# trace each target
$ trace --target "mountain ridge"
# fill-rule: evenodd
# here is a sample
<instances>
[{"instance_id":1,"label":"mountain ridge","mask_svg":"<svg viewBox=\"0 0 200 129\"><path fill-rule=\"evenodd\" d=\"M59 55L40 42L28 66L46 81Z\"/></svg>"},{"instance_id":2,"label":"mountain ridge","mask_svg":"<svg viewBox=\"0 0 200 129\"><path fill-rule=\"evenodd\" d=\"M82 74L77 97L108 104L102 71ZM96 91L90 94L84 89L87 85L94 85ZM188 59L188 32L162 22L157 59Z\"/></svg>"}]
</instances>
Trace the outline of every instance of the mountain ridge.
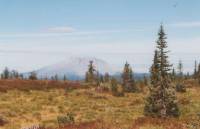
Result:
<instances>
[{"instance_id":1,"label":"mountain ridge","mask_svg":"<svg viewBox=\"0 0 200 129\"><path fill-rule=\"evenodd\" d=\"M69 59L50 65L46 66L34 71L31 71L36 73L38 78L41 79L46 78L50 79L56 75L57 75L58 79L62 79L64 78L64 74L69 80L80 80L84 79L86 71L88 70L89 61L93 61L93 64L95 68L100 74L104 75L105 73L109 73L109 74L118 78L121 76L121 71L109 64L105 61L104 60L93 57L70 57ZM134 74L137 79L141 78L146 74L144 73L134 73ZM27 77L29 76L31 72L27 72L29 73L25 73L24 76Z\"/></svg>"}]
</instances>

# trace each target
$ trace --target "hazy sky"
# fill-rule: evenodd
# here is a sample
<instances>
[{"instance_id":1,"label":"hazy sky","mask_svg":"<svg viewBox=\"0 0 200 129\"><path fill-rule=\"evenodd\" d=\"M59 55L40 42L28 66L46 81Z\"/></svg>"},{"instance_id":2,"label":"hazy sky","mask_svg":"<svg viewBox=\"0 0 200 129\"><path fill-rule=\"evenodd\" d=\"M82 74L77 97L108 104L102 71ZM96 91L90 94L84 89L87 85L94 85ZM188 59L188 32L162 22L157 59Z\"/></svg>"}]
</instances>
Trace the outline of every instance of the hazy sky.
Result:
<instances>
[{"instance_id":1,"label":"hazy sky","mask_svg":"<svg viewBox=\"0 0 200 129\"><path fill-rule=\"evenodd\" d=\"M153 53L158 29L161 23L164 25L168 39L168 45L171 52L170 57L171 63L177 64L180 58L183 62L185 67L185 71L192 71L195 59L200 60L200 0L0 0L0 71L6 66L24 72L40 68L47 65L62 61L71 56L90 56L100 58L119 68L122 67L126 60L131 64L136 72L147 72L152 62Z\"/></svg>"}]
</instances>

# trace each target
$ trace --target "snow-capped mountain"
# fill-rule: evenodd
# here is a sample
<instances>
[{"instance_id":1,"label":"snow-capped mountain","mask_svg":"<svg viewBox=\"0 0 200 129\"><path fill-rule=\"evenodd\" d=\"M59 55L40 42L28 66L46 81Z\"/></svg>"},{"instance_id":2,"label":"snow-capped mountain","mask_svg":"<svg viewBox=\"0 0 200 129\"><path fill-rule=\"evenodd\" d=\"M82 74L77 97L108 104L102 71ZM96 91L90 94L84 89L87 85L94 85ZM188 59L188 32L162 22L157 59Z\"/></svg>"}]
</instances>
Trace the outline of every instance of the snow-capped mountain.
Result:
<instances>
[{"instance_id":1,"label":"snow-capped mountain","mask_svg":"<svg viewBox=\"0 0 200 129\"><path fill-rule=\"evenodd\" d=\"M109 65L106 61L92 57L72 57L67 60L59 63L58 63L45 67L35 71L38 77L45 77L49 78L53 76L58 75L59 78L63 78L63 77L65 74L67 78L72 80L83 79L88 68L89 62L89 61L93 61L93 63L95 67L95 69L99 71L100 74L104 74L107 72L110 74L115 74L113 73L117 72L114 68L114 67Z\"/></svg>"}]
</instances>

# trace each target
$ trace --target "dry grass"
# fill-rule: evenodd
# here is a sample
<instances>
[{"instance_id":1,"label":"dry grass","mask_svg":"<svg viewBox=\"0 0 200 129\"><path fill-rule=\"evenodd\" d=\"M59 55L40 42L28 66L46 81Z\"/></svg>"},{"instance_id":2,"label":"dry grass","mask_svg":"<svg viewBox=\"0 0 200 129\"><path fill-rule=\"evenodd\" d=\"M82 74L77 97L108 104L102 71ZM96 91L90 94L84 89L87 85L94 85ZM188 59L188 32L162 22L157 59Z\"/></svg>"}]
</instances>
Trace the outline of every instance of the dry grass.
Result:
<instances>
[{"instance_id":1,"label":"dry grass","mask_svg":"<svg viewBox=\"0 0 200 129\"><path fill-rule=\"evenodd\" d=\"M71 89L81 88L81 87L80 83L76 82L68 81L57 81L49 80L51 81L47 80L17 80L19 79L13 80L14 79L10 80L0 80L0 92L7 92L8 90L12 90L14 89L26 91L33 90L42 90L55 89L53 88L60 89L68 89L66 88L70 89L73 88Z\"/></svg>"},{"instance_id":2,"label":"dry grass","mask_svg":"<svg viewBox=\"0 0 200 129\"><path fill-rule=\"evenodd\" d=\"M70 85L62 84L65 82L54 82L55 84L48 82L50 88L46 88L43 81L30 82L26 81L22 82L16 81L16 85L12 81L0 81L0 87L6 87L6 92L0 92L0 116L4 117L9 122L1 127L0 128L5 129L19 129L22 127L28 127L34 125L43 125L47 128L54 128L58 127L57 116L65 114L69 112L73 113L75 116L75 124L67 125L63 129L199 129L199 119L197 114L200 113L200 87L190 87L186 93L179 93L178 97L181 114L180 118L172 118L164 119L152 118L148 118L143 116L144 99L147 93L148 92L140 93L129 93L122 97L115 97L107 92L97 92L95 88L77 88L73 90L64 90ZM26 87L30 90L21 90L24 88L19 88L21 84L21 87ZM11 88L11 84L16 86L15 88ZM34 84L37 88L34 88ZM60 88L56 88L56 85Z\"/></svg>"}]
</instances>

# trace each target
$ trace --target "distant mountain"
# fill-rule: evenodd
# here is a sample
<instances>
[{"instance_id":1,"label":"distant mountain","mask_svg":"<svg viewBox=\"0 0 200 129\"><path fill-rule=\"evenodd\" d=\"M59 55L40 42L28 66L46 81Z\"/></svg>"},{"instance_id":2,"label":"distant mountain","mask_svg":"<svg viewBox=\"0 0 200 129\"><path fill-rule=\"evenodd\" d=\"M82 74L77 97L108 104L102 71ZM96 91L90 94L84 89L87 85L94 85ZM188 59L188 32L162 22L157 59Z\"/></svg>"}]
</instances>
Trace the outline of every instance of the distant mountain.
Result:
<instances>
[{"instance_id":1,"label":"distant mountain","mask_svg":"<svg viewBox=\"0 0 200 129\"><path fill-rule=\"evenodd\" d=\"M66 75L67 79L72 80L79 80L84 79L86 71L88 70L89 61L91 61L92 60L96 70L98 70L100 74L104 74L107 72L111 75L119 79L121 78L121 74L122 74L120 70L115 68L116 67L112 66L105 61L101 59L99 59L92 57L72 57L64 61L51 65L44 67L35 71L34 71L37 75L38 78L50 78L55 76L56 74L58 77L58 79L63 79L64 75ZM136 80L139 80L143 78L145 74L148 78L149 76L149 74L143 73L134 73L134 76ZM29 73L23 73L24 77L28 77L29 76L31 72L27 72Z\"/></svg>"},{"instance_id":2,"label":"distant mountain","mask_svg":"<svg viewBox=\"0 0 200 129\"><path fill-rule=\"evenodd\" d=\"M72 57L68 59L68 60L51 65L40 69L35 71L37 75L39 78L44 77L51 78L51 77L56 75L57 74L59 79L62 79L65 74L67 78L71 80L78 80L83 79L88 68L89 62L90 61L92 60L95 67L99 72L100 74L104 74L107 72L112 75L113 74L114 74L117 72L115 68L114 70L114 67L108 64L106 61L99 59L91 57Z\"/></svg>"}]
</instances>

